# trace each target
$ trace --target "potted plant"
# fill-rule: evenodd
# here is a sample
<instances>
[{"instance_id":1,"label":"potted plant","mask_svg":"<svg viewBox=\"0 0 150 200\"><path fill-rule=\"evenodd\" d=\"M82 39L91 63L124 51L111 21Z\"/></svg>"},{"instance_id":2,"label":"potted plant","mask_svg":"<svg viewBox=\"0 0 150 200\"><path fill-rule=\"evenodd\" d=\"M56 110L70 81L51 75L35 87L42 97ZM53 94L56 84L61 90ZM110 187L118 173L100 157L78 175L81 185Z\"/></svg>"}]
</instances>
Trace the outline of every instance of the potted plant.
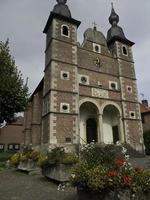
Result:
<instances>
[{"instance_id":1,"label":"potted plant","mask_svg":"<svg viewBox=\"0 0 150 200\"><path fill-rule=\"evenodd\" d=\"M118 200L116 199L128 200L133 199L140 200L144 199L146 200L150 199L150 171L147 171L135 168L132 167L129 161L129 157L126 153L126 149L122 146L108 145L99 145L92 143L84 146L81 150L79 162L74 167L72 170L72 173L70 177L71 184L77 188L79 199L95 199L93 200L99 199L108 200L106 199Z\"/></svg>"},{"instance_id":2,"label":"potted plant","mask_svg":"<svg viewBox=\"0 0 150 200\"><path fill-rule=\"evenodd\" d=\"M39 151L35 150L29 146L30 147L23 148L25 149L21 152L19 152L15 154L12 156L10 162L11 160L11 165L19 169L20 170L28 171L29 172L37 169L38 166L37 165L39 158L41 154Z\"/></svg>"},{"instance_id":3,"label":"potted plant","mask_svg":"<svg viewBox=\"0 0 150 200\"><path fill-rule=\"evenodd\" d=\"M69 180L69 177L71 173L71 168L73 165L73 164L77 163L78 159L77 155L73 153L66 153L63 147L56 147L49 152L47 154L45 157L45 159L41 158L39 161L39 164L42 169L42 174L47 177L54 180L61 182L64 182Z\"/></svg>"}]
</instances>

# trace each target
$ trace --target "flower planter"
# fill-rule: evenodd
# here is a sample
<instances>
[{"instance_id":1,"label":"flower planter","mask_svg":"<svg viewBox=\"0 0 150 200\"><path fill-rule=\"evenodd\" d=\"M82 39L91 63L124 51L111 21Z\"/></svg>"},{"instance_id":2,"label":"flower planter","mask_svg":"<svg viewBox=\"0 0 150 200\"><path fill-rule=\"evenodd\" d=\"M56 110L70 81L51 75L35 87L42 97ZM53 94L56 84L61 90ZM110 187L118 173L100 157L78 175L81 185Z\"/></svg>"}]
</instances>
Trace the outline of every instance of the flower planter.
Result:
<instances>
[{"instance_id":1,"label":"flower planter","mask_svg":"<svg viewBox=\"0 0 150 200\"><path fill-rule=\"evenodd\" d=\"M29 171L34 171L40 168L37 167L37 163L36 162L32 160L27 160L29 161L20 161L19 166L18 164L18 169L24 171L31 172Z\"/></svg>"},{"instance_id":2,"label":"flower planter","mask_svg":"<svg viewBox=\"0 0 150 200\"><path fill-rule=\"evenodd\" d=\"M72 165L58 164L60 165L49 167L43 167L42 169L42 173L44 176L53 180L61 182L65 182L69 181L69 178L71 174L71 169Z\"/></svg>"},{"instance_id":3,"label":"flower planter","mask_svg":"<svg viewBox=\"0 0 150 200\"><path fill-rule=\"evenodd\" d=\"M150 192L148 193L136 195L132 195L130 191L130 190L115 191L109 192L108 191L101 193L96 193L83 190L77 189L78 199L79 200L101 200L99 199L107 200L111 200L109 199L114 200L149 200L150 198Z\"/></svg>"}]
</instances>

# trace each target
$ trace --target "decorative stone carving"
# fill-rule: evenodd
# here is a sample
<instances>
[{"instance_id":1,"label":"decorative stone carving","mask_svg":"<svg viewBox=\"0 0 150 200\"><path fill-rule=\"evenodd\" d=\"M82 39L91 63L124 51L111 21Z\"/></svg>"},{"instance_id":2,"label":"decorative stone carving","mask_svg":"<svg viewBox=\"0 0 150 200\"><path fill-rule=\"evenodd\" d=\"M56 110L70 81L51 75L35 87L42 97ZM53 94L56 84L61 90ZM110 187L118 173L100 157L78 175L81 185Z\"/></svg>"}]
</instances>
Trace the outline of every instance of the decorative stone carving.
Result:
<instances>
[{"instance_id":1,"label":"decorative stone carving","mask_svg":"<svg viewBox=\"0 0 150 200\"><path fill-rule=\"evenodd\" d=\"M108 91L102 89L92 88L92 96L94 97L105 98L109 98L109 96Z\"/></svg>"}]
</instances>

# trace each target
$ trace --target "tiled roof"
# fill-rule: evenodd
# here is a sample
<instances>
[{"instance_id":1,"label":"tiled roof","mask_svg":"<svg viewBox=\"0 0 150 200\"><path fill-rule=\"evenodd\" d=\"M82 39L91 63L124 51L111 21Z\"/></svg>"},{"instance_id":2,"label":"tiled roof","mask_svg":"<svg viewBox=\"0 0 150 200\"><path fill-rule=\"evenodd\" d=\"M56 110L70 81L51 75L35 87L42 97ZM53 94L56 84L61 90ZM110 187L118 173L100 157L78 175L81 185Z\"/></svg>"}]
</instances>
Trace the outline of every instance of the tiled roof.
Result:
<instances>
[{"instance_id":1,"label":"tiled roof","mask_svg":"<svg viewBox=\"0 0 150 200\"><path fill-rule=\"evenodd\" d=\"M150 114L150 107L148 107L145 105L141 103L140 102L140 107L141 113L148 113L149 112Z\"/></svg>"}]
</instances>

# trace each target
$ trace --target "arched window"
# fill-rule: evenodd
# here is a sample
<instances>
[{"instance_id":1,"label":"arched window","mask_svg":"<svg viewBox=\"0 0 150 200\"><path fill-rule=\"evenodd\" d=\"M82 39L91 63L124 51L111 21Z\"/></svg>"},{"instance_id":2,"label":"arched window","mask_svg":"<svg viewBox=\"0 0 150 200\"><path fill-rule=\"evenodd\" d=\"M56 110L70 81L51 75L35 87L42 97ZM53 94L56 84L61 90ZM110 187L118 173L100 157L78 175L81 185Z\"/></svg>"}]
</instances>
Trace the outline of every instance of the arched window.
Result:
<instances>
[{"instance_id":1,"label":"arched window","mask_svg":"<svg viewBox=\"0 0 150 200\"><path fill-rule=\"evenodd\" d=\"M128 55L127 49L124 45L122 48L122 50L124 55Z\"/></svg>"},{"instance_id":2,"label":"arched window","mask_svg":"<svg viewBox=\"0 0 150 200\"><path fill-rule=\"evenodd\" d=\"M68 37L69 37L69 27L66 25L62 25L61 32L62 35Z\"/></svg>"}]
</instances>

